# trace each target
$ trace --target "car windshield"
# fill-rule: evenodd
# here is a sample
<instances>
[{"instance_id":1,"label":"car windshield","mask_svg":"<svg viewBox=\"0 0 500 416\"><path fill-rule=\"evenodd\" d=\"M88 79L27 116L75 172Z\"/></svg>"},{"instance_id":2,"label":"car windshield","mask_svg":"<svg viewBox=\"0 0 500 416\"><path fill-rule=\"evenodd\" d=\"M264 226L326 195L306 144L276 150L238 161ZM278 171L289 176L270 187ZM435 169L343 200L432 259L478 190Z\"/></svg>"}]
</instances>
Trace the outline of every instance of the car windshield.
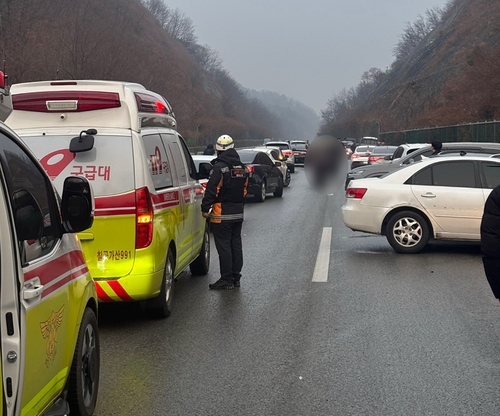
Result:
<instances>
[{"instance_id":1,"label":"car windshield","mask_svg":"<svg viewBox=\"0 0 500 416\"><path fill-rule=\"evenodd\" d=\"M379 154L392 155L396 149L398 147L392 146L385 146L383 147L375 147L372 152L372 154Z\"/></svg>"},{"instance_id":2,"label":"car windshield","mask_svg":"<svg viewBox=\"0 0 500 416\"><path fill-rule=\"evenodd\" d=\"M288 150L290 148L288 144L280 143L274 143L270 142L266 144L266 146L271 147L276 147L280 149L281 150Z\"/></svg>"},{"instance_id":3,"label":"car windshield","mask_svg":"<svg viewBox=\"0 0 500 416\"><path fill-rule=\"evenodd\" d=\"M307 148L305 144L303 143L291 143L292 149L295 150L306 150Z\"/></svg>"},{"instance_id":4,"label":"car windshield","mask_svg":"<svg viewBox=\"0 0 500 416\"><path fill-rule=\"evenodd\" d=\"M368 146L358 146L355 151L357 153L363 153L371 151L372 148Z\"/></svg>"},{"instance_id":5,"label":"car windshield","mask_svg":"<svg viewBox=\"0 0 500 416\"><path fill-rule=\"evenodd\" d=\"M252 164L256 155L256 153L252 151L238 151L237 153L239 154L241 162L245 164Z\"/></svg>"}]
</instances>

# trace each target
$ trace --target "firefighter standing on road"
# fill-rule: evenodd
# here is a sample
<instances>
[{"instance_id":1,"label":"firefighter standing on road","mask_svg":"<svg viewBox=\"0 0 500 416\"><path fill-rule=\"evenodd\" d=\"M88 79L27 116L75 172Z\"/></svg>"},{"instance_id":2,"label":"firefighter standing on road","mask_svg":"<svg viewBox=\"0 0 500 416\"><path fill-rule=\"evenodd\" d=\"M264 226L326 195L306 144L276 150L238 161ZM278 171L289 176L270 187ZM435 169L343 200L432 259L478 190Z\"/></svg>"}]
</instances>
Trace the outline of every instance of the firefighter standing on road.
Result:
<instances>
[{"instance_id":1,"label":"firefighter standing on road","mask_svg":"<svg viewBox=\"0 0 500 416\"><path fill-rule=\"evenodd\" d=\"M244 200L247 192L248 180L248 174L237 153L234 149L233 139L227 135L223 135L218 138L216 145L217 157L212 163L213 167L206 189L201 208L203 217L210 218L211 226L219 258L221 278L216 282L209 285L209 289L232 289L240 286L241 271L243 264L243 257L241 233L244 208Z\"/></svg>"}]
</instances>

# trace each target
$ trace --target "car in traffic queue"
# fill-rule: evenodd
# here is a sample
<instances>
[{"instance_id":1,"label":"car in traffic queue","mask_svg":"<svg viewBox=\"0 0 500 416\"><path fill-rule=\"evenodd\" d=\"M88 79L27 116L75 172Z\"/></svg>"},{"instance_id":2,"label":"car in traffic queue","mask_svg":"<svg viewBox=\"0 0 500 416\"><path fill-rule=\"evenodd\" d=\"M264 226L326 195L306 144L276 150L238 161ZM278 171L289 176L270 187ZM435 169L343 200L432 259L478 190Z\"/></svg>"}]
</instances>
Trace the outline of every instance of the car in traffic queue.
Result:
<instances>
[{"instance_id":1,"label":"car in traffic queue","mask_svg":"<svg viewBox=\"0 0 500 416\"><path fill-rule=\"evenodd\" d=\"M389 146L379 145L374 148L368 158L368 165L382 164L386 164L390 163L391 158L398 146Z\"/></svg>"},{"instance_id":2,"label":"car in traffic queue","mask_svg":"<svg viewBox=\"0 0 500 416\"><path fill-rule=\"evenodd\" d=\"M256 201L260 202L264 202L268 193L272 193L276 197L282 197L284 186L282 174L280 169L271 159L265 151L249 148L251 149L235 149L240 157L242 163L245 165L249 175L249 182L247 190L249 195L253 195Z\"/></svg>"},{"instance_id":3,"label":"car in traffic queue","mask_svg":"<svg viewBox=\"0 0 500 416\"><path fill-rule=\"evenodd\" d=\"M361 146L361 145L356 147L355 151L352 153L351 158L351 167L352 169L360 166L367 165L368 165L368 159L371 154L372 150L376 147L374 146Z\"/></svg>"},{"instance_id":4,"label":"car in traffic queue","mask_svg":"<svg viewBox=\"0 0 500 416\"><path fill-rule=\"evenodd\" d=\"M194 161L196 171L198 172L198 176L204 179L199 179L200 184L205 188L208 181L208 176L210 173L209 171L207 175L207 168L208 170L207 164L211 165L213 160L214 161L217 157L216 153L215 155L192 155L193 163Z\"/></svg>"},{"instance_id":5,"label":"car in traffic queue","mask_svg":"<svg viewBox=\"0 0 500 416\"><path fill-rule=\"evenodd\" d=\"M290 145L293 152L295 164L299 164L303 165L305 164L305 160L307 153L308 146L306 141L302 141L295 140L291 141L290 140Z\"/></svg>"},{"instance_id":6,"label":"car in traffic queue","mask_svg":"<svg viewBox=\"0 0 500 416\"><path fill-rule=\"evenodd\" d=\"M99 387L100 367L100 345L97 318L98 302L97 293L76 234L87 229L92 225L94 213L94 199L89 181L83 177L69 176L62 181L62 197L58 194L48 176L35 156L15 132L0 121L0 226L2 231L0 239L0 306L3 318L0 339L3 358L0 362L2 405L2 415L78 415L92 415L96 405ZM10 97L6 91L3 72L0 76L0 117L3 121L11 109Z\"/></svg>"},{"instance_id":7,"label":"car in traffic queue","mask_svg":"<svg viewBox=\"0 0 500 416\"><path fill-rule=\"evenodd\" d=\"M284 187L288 187L291 182L291 173L288 166L285 161L286 159L280 148L276 147L267 146L263 147L258 147L258 146L253 149L259 149L267 153L267 154L275 165L280 169L282 175Z\"/></svg>"},{"instance_id":8,"label":"car in traffic queue","mask_svg":"<svg viewBox=\"0 0 500 416\"><path fill-rule=\"evenodd\" d=\"M265 144L266 146L275 147L279 148L284 156L286 157L285 161L291 173L295 173L295 156L291 146L289 142L283 141L270 141Z\"/></svg>"},{"instance_id":9,"label":"car in traffic queue","mask_svg":"<svg viewBox=\"0 0 500 416\"><path fill-rule=\"evenodd\" d=\"M464 151L461 155L451 154L441 157L431 157L417 162L379 178L368 178L351 181L346 191L347 202L342 207L343 222L351 230L384 235L396 252L411 254L420 252L431 238L437 240L480 241L480 225L485 202L492 189L500 184L500 160L483 155L468 155Z\"/></svg>"},{"instance_id":10,"label":"car in traffic queue","mask_svg":"<svg viewBox=\"0 0 500 416\"><path fill-rule=\"evenodd\" d=\"M151 316L165 318L171 313L174 281L188 266L193 275L204 275L208 273L210 258L210 235L206 221L201 215L201 202L204 192L191 156L183 139L176 130L176 120L171 106L165 98L139 84L123 82L90 80L60 80L17 84L11 87L13 111L7 120L37 156L58 189L62 189L63 178L67 176L84 176L90 181L95 193L96 205L95 220L91 229L79 234L89 269L95 281L99 302L128 302L141 301Z\"/></svg>"},{"instance_id":11,"label":"car in traffic queue","mask_svg":"<svg viewBox=\"0 0 500 416\"><path fill-rule=\"evenodd\" d=\"M400 146L395 152L391 163L383 164L359 166L350 170L346 175L345 188L346 190L351 180L374 177L380 177L388 173L410 165L417 161L430 157L432 153L430 144L423 145L410 145L406 146L402 145L401 153L399 153ZM483 153L492 155L500 152L500 143L488 142L451 142L442 144L441 154L445 154L451 152L458 153L463 151L471 153ZM406 151L406 155L402 154ZM394 157L401 155L401 157Z\"/></svg>"}]
</instances>

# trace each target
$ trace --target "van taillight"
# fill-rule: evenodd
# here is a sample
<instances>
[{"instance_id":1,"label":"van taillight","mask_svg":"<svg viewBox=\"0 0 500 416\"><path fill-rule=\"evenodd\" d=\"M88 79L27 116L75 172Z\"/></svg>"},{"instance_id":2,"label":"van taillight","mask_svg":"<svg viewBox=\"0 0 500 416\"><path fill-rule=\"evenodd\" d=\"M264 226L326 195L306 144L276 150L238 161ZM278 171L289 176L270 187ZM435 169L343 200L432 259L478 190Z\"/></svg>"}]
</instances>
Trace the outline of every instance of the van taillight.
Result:
<instances>
[{"instance_id":1,"label":"van taillight","mask_svg":"<svg viewBox=\"0 0 500 416\"><path fill-rule=\"evenodd\" d=\"M19 110L37 112L81 112L114 108L121 107L119 93L94 91L43 91L40 92L12 94L12 98L13 110Z\"/></svg>"},{"instance_id":2,"label":"van taillight","mask_svg":"<svg viewBox=\"0 0 500 416\"><path fill-rule=\"evenodd\" d=\"M148 247L151 244L153 232L153 208L150 194L147 187L136 190L136 249Z\"/></svg>"}]
</instances>

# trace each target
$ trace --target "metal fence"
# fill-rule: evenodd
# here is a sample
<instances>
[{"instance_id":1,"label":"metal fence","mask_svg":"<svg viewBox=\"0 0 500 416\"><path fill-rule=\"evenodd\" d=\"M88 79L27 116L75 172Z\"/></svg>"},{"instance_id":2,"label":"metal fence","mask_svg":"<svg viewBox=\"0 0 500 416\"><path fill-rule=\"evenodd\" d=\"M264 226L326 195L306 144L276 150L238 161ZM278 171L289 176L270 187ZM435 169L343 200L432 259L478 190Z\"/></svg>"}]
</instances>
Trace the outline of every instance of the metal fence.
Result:
<instances>
[{"instance_id":1,"label":"metal fence","mask_svg":"<svg viewBox=\"0 0 500 416\"><path fill-rule=\"evenodd\" d=\"M381 132L379 135L379 140L391 145L396 145L404 143L429 143L435 140L439 140L443 142L500 142L500 121L493 121L491 122L473 123L467 124L429 128L417 130L412 130L393 132Z\"/></svg>"}]
</instances>

